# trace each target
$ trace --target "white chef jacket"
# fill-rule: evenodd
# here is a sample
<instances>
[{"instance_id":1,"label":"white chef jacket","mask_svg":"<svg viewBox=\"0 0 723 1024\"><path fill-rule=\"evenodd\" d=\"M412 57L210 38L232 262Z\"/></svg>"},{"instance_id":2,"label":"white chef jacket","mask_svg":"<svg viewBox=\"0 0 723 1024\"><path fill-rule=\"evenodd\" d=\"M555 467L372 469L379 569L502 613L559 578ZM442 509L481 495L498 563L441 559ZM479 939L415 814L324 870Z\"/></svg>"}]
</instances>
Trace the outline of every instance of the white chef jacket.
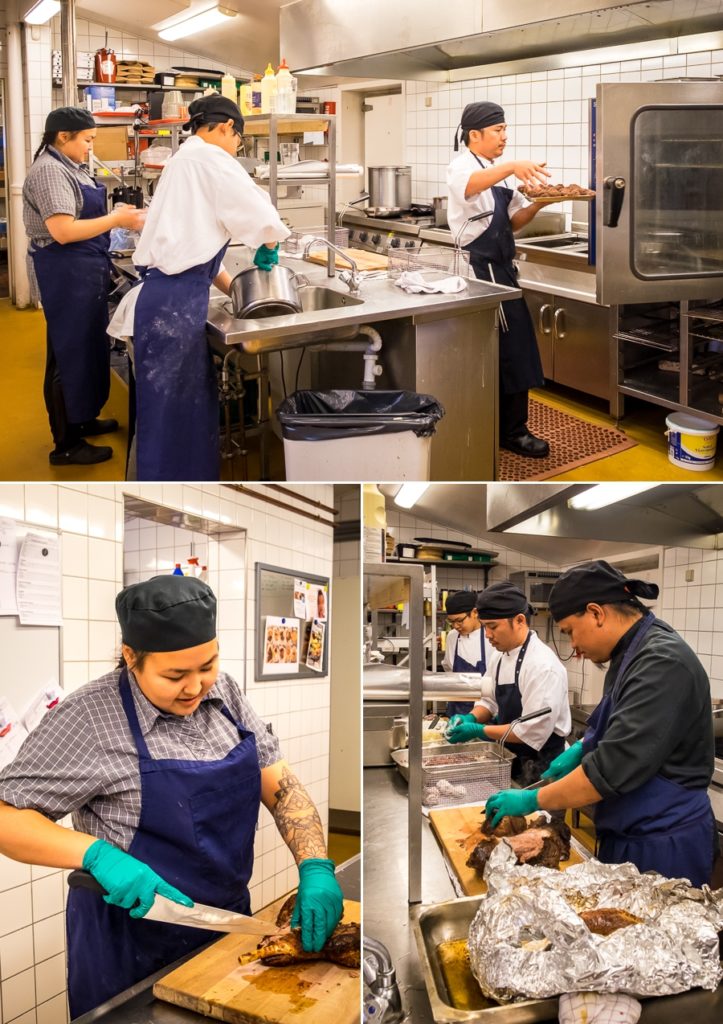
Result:
<instances>
[{"instance_id":1,"label":"white chef jacket","mask_svg":"<svg viewBox=\"0 0 723 1024\"><path fill-rule=\"evenodd\" d=\"M256 250L262 243L282 241L290 234L266 192L254 182L234 157L217 146L205 142L197 136L191 136L169 161L159 180L133 260L136 266L153 267L170 276L211 260L228 241L240 242ZM121 301L107 331L114 338L132 338L135 307L142 284L128 292Z\"/></svg>"},{"instance_id":2,"label":"white chef jacket","mask_svg":"<svg viewBox=\"0 0 723 1024\"><path fill-rule=\"evenodd\" d=\"M480 156L478 158L465 146L448 166L446 177L448 189L448 198L447 219L454 240L467 219L477 214L494 209L494 197L491 187L467 199L465 197L465 190L472 174L493 165L493 161L489 161ZM498 185L512 189L513 195L508 208L510 218L518 210L531 205L529 200L516 190L516 179L513 177L499 181ZM491 217L467 225L459 238L459 245L465 246L481 235L489 226Z\"/></svg>"},{"instance_id":3,"label":"white chef jacket","mask_svg":"<svg viewBox=\"0 0 723 1024\"><path fill-rule=\"evenodd\" d=\"M551 707L551 714L515 726L515 732L522 742L539 751L553 732L564 737L571 732L571 718L568 695L568 686L566 669L554 652L531 630L531 638L522 663L519 680L523 714L545 707ZM498 663L500 667L499 686L514 685L516 663L520 650L519 646L508 652L494 651L486 675L492 679L492 694L494 690ZM499 706L492 697L485 697L475 703L475 707L484 707L496 715Z\"/></svg>"},{"instance_id":4,"label":"white chef jacket","mask_svg":"<svg viewBox=\"0 0 723 1024\"><path fill-rule=\"evenodd\" d=\"M488 667L495 652L486 638L483 627L467 635L461 636L456 629L451 629L447 637L444 657L442 661L442 667L444 672L453 672L455 655L458 649L460 656L473 666L480 660L482 647L484 647L485 665Z\"/></svg>"}]
</instances>

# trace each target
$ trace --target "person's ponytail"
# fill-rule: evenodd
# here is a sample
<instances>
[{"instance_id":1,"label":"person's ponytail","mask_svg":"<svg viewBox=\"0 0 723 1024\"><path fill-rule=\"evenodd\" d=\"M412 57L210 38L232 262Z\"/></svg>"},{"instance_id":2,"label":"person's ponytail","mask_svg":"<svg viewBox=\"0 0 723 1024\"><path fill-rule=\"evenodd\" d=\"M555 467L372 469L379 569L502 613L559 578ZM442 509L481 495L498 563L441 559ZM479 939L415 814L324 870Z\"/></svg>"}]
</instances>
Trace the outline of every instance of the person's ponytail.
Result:
<instances>
[{"instance_id":1,"label":"person's ponytail","mask_svg":"<svg viewBox=\"0 0 723 1024\"><path fill-rule=\"evenodd\" d=\"M39 146L33 157L33 164L38 157L49 145L53 144L58 133L54 131L46 131L43 135Z\"/></svg>"}]
</instances>

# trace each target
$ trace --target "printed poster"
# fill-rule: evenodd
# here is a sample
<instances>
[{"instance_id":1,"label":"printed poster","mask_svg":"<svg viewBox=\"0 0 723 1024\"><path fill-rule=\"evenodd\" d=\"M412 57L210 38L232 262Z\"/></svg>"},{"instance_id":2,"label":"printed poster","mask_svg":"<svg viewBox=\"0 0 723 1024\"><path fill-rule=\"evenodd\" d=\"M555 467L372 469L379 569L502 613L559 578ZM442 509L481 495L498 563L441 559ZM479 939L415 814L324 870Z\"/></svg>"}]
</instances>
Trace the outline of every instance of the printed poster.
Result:
<instances>
[{"instance_id":1,"label":"printed poster","mask_svg":"<svg viewBox=\"0 0 723 1024\"><path fill-rule=\"evenodd\" d=\"M318 619L313 619L311 625L307 654L306 655L306 666L315 671L321 672L323 670L326 623Z\"/></svg>"},{"instance_id":2,"label":"printed poster","mask_svg":"<svg viewBox=\"0 0 723 1024\"><path fill-rule=\"evenodd\" d=\"M266 616L264 628L264 645L262 669L263 675L285 674L299 672L299 654L300 624L297 618Z\"/></svg>"},{"instance_id":3,"label":"printed poster","mask_svg":"<svg viewBox=\"0 0 723 1024\"><path fill-rule=\"evenodd\" d=\"M323 621L327 620L328 588L326 585L322 585L315 583L308 582L305 584L306 604L306 620L312 620L317 619Z\"/></svg>"},{"instance_id":4,"label":"printed poster","mask_svg":"<svg viewBox=\"0 0 723 1024\"><path fill-rule=\"evenodd\" d=\"M294 592L293 596L294 608L294 615L301 619L306 619L306 584L303 579L295 578L294 583Z\"/></svg>"}]
</instances>

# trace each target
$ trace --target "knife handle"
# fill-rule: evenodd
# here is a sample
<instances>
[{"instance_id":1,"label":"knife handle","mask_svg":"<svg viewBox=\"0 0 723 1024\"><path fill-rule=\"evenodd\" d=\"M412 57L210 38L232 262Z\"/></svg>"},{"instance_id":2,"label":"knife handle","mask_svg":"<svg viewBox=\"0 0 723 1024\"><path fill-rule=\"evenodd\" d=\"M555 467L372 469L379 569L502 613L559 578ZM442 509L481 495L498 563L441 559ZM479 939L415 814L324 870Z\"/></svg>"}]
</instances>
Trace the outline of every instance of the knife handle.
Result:
<instances>
[{"instance_id":1,"label":"knife handle","mask_svg":"<svg viewBox=\"0 0 723 1024\"><path fill-rule=\"evenodd\" d=\"M82 869L76 869L71 871L68 877L68 884L70 888L85 888L103 895L107 895L107 892L90 872Z\"/></svg>"}]
</instances>

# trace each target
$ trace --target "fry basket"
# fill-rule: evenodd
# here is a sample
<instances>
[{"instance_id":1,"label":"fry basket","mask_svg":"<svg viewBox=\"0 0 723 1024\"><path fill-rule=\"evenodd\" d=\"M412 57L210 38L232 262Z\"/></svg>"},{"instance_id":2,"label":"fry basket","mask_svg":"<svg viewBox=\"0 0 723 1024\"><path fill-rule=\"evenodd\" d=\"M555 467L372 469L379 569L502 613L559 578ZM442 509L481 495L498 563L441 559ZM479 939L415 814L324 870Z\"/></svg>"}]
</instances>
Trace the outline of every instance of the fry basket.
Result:
<instances>
[{"instance_id":1,"label":"fry basket","mask_svg":"<svg viewBox=\"0 0 723 1024\"><path fill-rule=\"evenodd\" d=\"M388 248L388 277L395 279L405 272L422 272L427 280L433 280L453 276L470 277L470 259L468 251L447 247L421 244L418 248L396 249Z\"/></svg>"},{"instance_id":2,"label":"fry basket","mask_svg":"<svg viewBox=\"0 0 723 1024\"><path fill-rule=\"evenodd\" d=\"M484 801L495 792L510 787L512 761L515 755L506 749L500 752L498 745L485 741L475 741L451 747L448 743L424 745L422 761L422 802L425 807L443 807ZM391 755L402 775L408 780L409 774L408 749L392 751ZM452 763L438 765L429 762L438 755L455 758Z\"/></svg>"}]
</instances>

